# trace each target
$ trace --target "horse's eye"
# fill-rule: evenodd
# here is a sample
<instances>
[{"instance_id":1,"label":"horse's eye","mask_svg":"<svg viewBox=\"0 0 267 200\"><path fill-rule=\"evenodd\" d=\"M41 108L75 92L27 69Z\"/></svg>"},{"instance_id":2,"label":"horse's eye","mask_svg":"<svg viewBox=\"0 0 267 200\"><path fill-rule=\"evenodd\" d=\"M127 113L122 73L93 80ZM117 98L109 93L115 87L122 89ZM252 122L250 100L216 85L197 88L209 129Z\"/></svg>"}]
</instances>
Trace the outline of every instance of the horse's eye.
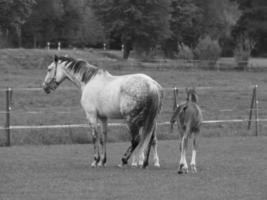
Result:
<instances>
[{"instance_id":1,"label":"horse's eye","mask_svg":"<svg viewBox=\"0 0 267 200\"><path fill-rule=\"evenodd\" d=\"M48 69L48 72L52 71L50 70L52 69Z\"/></svg>"}]
</instances>

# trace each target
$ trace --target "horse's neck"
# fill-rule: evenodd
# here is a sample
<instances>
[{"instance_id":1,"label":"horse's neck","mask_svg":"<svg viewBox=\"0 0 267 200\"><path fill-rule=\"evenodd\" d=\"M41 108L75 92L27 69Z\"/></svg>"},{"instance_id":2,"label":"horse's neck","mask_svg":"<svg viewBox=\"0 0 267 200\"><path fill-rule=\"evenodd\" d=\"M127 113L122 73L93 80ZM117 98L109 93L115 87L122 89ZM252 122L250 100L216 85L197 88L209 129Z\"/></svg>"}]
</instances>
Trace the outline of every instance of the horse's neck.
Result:
<instances>
[{"instance_id":1,"label":"horse's neck","mask_svg":"<svg viewBox=\"0 0 267 200\"><path fill-rule=\"evenodd\" d=\"M86 84L82 82L82 76L81 78L80 74L75 74L71 71L67 69L64 70L67 77L73 84L81 90L83 90L83 89L85 85Z\"/></svg>"}]
</instances>

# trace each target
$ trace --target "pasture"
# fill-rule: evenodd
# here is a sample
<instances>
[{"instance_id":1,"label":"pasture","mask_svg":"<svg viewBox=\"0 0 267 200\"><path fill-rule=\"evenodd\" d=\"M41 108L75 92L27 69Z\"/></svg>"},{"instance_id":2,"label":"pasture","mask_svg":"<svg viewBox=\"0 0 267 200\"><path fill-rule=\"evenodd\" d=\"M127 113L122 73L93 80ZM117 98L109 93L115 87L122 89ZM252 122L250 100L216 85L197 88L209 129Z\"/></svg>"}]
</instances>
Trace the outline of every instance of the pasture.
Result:
<instances>
[{"instance_id":1,"label":"pasture","mask_svg":"<svg viewBox=\"0 0 267 200\"><path fill-rule=\"evenodd\" d=\"M200 138L198 155L197 160L198 170L197 174L177 175L178 159L178 152L177 141L159 141L159 155L161 163L161 168L150 167L144 170L143 169L126 167L122 169L117 167L123 152L127 147L127 143L116 143L108 144L108 160L106 168L90 168L90 162L92 155L92 148L88 145L64 145L42 146L16 146L0 149L0 200L18 200L52 199L63 200L84 199L108 199L125 200L148 199L159 200L163 199L204 200L228 199L243 200L262 200L267 198L267 168L267 149L266 145L267 141L267 137L219 137L215 138Z\"/></svg>"},{"instance_id":2,"label":"pasture","mask_svg":"<svg viewBox=\"0 0 267 200\"><path fill-rule=\"evenodd\" d=\"M126 127L109 127L108 140L113 143L108 144L108 160L106 168L90 168L93 150L89 143L91 139L86 128L12 130L12 147L0 148L0 200L31 199L133 199L195 199L202 200L226 199L259 200L267 198L267 169L266 126L263 121L260 125L260 136L254 138L255 130L247 130L247 123L236 123L204 124L201 130L197 160L198 174L177 175L179 155L177 130L169 134L169 126L161 126L158 131L159 139L176 139L174 140L159 140L159 156L161 164L161 168L150 167L146 170L128 167L122 169L117 167L120 160L129 143L121 143L117 141L129 141ZM102 52L74 50L67 50L60 53L62 55L68 54L72 56L85 59L117 75L138 72L147 74L154 78L165 88L165 97L162 111L159 118L160 122L169 121L172 112L173 96L172 87L197 87L204 88L198 90L200 105L203 111L204 120L237 119L247 119L249 114L249 108L253 86L258 84L259 118L267 118L267 106L266 71L254 72L229 70L223 71L179 67L179 63L173 68L166 68L160 63L155 63L148 66L133 59L125 61L119 59L118 52ZM79 102L80 92L68 83L63 83L62 88L47 96L42 90L24 90L23 88L39 88L45 76L47 67L56 51L16 49L18 50L0 50L0 82L1 88L10 87L14 88L12 99L11 125L28 125L83 124L87 123ZM5 92L0 91L0 111L5 110ZM0 135L0 145L4 145L6 140L5 132L1 130ZM183 101L185 97L184 92L180 89L178 102ZM5 116L3 111L0 116L1 126L5 124ZM38 144L58 144L46 146Z\"/></svg>"}]
</instances>

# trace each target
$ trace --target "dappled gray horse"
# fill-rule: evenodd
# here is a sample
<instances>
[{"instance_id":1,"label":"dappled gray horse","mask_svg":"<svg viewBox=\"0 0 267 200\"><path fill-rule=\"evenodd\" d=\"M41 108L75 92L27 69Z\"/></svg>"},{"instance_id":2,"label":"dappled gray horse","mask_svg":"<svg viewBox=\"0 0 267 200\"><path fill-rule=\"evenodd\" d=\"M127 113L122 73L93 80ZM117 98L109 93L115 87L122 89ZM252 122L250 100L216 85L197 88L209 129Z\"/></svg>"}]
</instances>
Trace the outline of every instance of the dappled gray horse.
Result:
<instances>
[{"instance_id":1,"label":"dappled gray horse","mask_svg":"<svg viewBox=\"0 0 267 200\"><path fill-rule=\"evenodd\" d=\"M197 143L196 139L199 134L200 130L200 126L202 122L202 113L200 108L197 104L198 100L198 97L196 92L195 89L186 89L187 98L186 101L178 106L177 107L171 118L170 122L172 128L174 123L177 121L178 129L181 137L180 146L181 155L180 160L178 173L188 173L188 167L186 159L186 152L188 140L188 138L193 137L192 154L191 160L190 167L193 173L197 172L196 165L196 149Z\"/></svg>"},{"instance_id":2,"label":"dappled gray horse","mask_svg":"<svg viewBox=\"0 0 267 200\"><path fill-rule=\"evenodd\" d=\"M116 76L111 75L108 71L98 68L90 64L83 60L78 60L68 57L61 57L55 56L54 60L48 67L47 74L43 83L43 88L47 94L54 90L66 79L68 79L81 89L81 104L86 114L91 130L94 149L94 159L91 166L100 166L105 165L106 161L107 122L109 118L118 119L125 119L127 125L130 131L131 139L131 145L122 158L122 165L126 164L133 152L133 161L132 165L141 165L146 168L148 161L148 155L145 151L150 143L154 151L154 165L159 167L159 161L157 151L157 146L155 142L150 142L152 140L156 141L156 120L161 108L163 95L161 86L154 80L148 76L143 74L136 74ZM97 126L99 120L101 127L101 134L97 130Z\"/></svg>"}]
</instances>

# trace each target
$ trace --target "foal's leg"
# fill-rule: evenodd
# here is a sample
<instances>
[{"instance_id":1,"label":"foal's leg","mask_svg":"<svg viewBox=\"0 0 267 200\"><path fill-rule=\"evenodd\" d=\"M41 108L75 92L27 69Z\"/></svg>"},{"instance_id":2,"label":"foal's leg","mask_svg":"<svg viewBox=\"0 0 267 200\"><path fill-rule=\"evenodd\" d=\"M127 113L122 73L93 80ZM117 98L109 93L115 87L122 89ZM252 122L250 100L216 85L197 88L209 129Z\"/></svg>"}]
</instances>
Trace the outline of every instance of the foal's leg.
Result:
<instances>
[{"instance_id":1,"label":"foal's leg","mask_svg":"<svg viewBox=\"0 0 267 200\"><path fill-rule=\"evenodd\" d=\"M154 166L156 167L160 167L159 159L157 150L158 142L156 132L154 133L156 134L153 134L152 142L151 146L152 148L153 154L154 158L153 156Z\"/></svg>"},{"instance_id":2,"label":"foal's leg","mask_svg":"<svg viewBox=\"0 0 267 200\"><path fill-rule=\"evenodd\" d=\"M197 141L198 131L197 133L193 133L193 137L192 148L192 155L191 159L190 166L192 172L195 173L197 172L196 163L196 155L197 143L196 139Z\"/></svg>"},{"instance_id":3,"label":"foal's leg","mask_svg":"<svg viewBox=\"0 0 267 200\"><path fill-rule=\"evenodd\" d=\"M186 159L186 152L188 140L188 135L189 131L187 127L183 135L182 136L181 140L180 145L181 156L180 161L178 173L180 174L184 173L188 173L188 167Z\"/></svg>"},{"instance_id":4,"label":"foal's leg","mask_svg":"<svg viewBox=\"0 0 267 200\"><path fill-rule=\"evenodd\" d=\"M104 166L106 163L106 151L107 135L107 120L108 119L105 118L101 119L101 130L102 134L101 132L100 143L101 147L100 162L98 162L98 166Z\"/></svg>"}]
</instances>

